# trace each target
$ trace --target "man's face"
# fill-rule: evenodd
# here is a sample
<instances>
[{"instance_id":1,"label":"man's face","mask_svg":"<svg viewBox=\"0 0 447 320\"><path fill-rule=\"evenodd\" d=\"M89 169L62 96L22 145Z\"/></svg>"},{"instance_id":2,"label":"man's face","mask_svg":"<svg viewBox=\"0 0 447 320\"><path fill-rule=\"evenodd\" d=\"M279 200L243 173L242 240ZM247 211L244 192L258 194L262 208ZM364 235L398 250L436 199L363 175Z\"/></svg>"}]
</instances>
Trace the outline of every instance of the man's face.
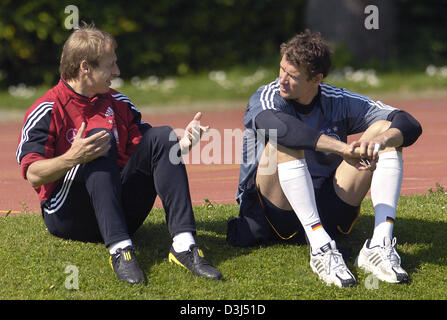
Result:
<instances>
[{"instance_id":1,"label":"man's face","mask_svg":"<svg viewBox=\"0 0 447 320\"><path fill-rule=\"evenodd\" d=\"M89 77L89 84L94 94L100 94L107 93L111 84L111 80L116 77L120 76L120 71L117 64L117 57L115 51L111 45L106 45L104 53L99 62L99 65L91 70Z\"/></svg>"},{"instance_id":2,"label":"man's face","mask_svg":"<svg viewBox=\"0 0 447 320\"><path fill-rule=\"evenodd\" d=\"M318 79L314 79L308 80L307 72L303 66L296 67L286 60L285 56L284 54L280 63L279 79L280 87L280 95L285 99L297 100L300 103L305 104L309 104L318 91L318 86L320 82Z\"/></svg>"}]
</instances>

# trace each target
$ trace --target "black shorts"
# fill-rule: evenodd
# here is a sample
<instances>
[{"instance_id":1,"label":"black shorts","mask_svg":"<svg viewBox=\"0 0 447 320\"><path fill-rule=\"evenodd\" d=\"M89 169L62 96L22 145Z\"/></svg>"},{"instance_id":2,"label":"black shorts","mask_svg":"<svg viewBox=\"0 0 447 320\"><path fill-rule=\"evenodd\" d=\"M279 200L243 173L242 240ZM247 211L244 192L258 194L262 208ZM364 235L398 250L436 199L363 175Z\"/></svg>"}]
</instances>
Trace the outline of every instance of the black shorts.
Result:
<instances>
[{"instance_id":1,"label":"black shorts","mask_svg":"<svg viewBox=\"0 0 447 320\"><path fill-rule=\"evenodd\" d=\"M304 243L305 241L305 235L304 230L294 211L285 210L278 208L265 198L257 189L253 180L252 185L244 192L240 206L239 218L230 218L228 222L227 241L231 244L237 246L245 246L254 245L273 240ZM336 195L333 184L333 175L324 181L320 188L314 189L317 207L322 225L332 238L342 235L346 235L350 233L360 213L360 206L352 206L345 203Z\"/></svg>"}]
</instances>

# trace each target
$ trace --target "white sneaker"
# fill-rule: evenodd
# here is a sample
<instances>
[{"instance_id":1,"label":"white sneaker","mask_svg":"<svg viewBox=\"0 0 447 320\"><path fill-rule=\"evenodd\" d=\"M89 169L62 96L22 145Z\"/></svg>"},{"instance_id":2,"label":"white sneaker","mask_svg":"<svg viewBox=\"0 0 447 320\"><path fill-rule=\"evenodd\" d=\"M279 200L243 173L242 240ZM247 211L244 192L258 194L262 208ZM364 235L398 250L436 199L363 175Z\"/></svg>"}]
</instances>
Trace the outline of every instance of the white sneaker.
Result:
<instances>
[{"instance_id":1,"label":"white sneaker","mask_svg":"<svg viewBox=\"0 0 447 320\"><path fill-rule=\"evenodd\" d=\"M370 248L370 239L366 240L364 245L355 261L355 265L361 268L367 272L370 272L375 275L378 279L391 283L400 283L409 281L409 276L405 270L401 266L401 259L396 250L396 238L391 239L387 237L384 239L383 246L378 245Z\"/></svg>"},{"instance_id":2,"label":"white sneaker","mask_svg":"<svg viewBox=\"0 0 447 320\"><path fill-rule=\"evenodd\" d=\"M334 284L339 287L348 287L356 284L355 278L346 266L341 253L337 250L335 242L333 240L317 250L314 255L311 248L310 257L310 265L312 269L319 277L322 280L328 285Z\"/></svg>"}]
</instances>

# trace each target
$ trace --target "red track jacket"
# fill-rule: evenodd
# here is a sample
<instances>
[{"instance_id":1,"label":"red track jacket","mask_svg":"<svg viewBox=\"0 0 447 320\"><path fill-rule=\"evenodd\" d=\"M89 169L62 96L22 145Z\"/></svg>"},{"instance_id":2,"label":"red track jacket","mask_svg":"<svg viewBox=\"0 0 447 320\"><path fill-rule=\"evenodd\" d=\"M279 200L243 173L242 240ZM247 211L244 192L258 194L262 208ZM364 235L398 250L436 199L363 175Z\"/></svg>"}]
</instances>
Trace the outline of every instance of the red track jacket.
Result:
<instances>
[{"instance_id":1,"label":"red track jacket","mask_svg":"<svg viewBox=\"0 0 447 320\"><path fill-rule=\"evenodd\" d=\"M106 128L113 132L117 141L118 157L118 164L120 168L124 167L141 138L143 133L150 125L141 121L141 114L127 97L112 89L108 93L97 95L91 98L77 94L62 78L58 84L35 102L28 110L25 115L16 156L21 168L22 175L26 180L26 172L30 164L38 160L56 157L66 152L69 148L82 122L86 123L86 132L95 128ZM41 202L50 198L51 194L58 184L60 180L35 188Z\"/></svg>"}]
</instances>

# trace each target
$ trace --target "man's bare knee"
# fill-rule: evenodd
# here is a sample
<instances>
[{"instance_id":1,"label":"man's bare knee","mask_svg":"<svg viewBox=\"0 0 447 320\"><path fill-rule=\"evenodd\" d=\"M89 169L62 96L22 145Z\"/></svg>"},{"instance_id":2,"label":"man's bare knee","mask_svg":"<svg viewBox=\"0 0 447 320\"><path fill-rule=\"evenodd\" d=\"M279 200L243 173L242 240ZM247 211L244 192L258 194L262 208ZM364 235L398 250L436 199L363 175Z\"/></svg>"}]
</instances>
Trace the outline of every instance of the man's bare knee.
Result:
<instances>
[{"instance_id":1,"label":"man's bare knee","mask_svg":"<svg viewBox=\"0 0 447 320\"><path fill-rule=\"evenodd\" d=\"M390 128L391 124L391 122L386 120L379 120L372 124L363 134L359 140L362 141L366 141L370 140L379 135L383 133ZM383 153L385 152L397 150L398 151L402 151L401 147L391 147L380 151L379 153Z\"/></svg>"},{"instance_id":2,"label":"man's bare knee","mask_svg":"<svg viewBox=\"0 0 447 320\"><path fill-rule=\"evenodd\" d=\"M304 157L304 150L297 150L288 148L278 144L276 147L277 149L277 161L278 163L282 163L295 160L298 159L303 159Z\"/></svg>"},{"instance_id":3,"label":"man's bare knee","mask_svg":"<svg viewBox=\"0 0 447 320\"><path fill-rule=\"evenodd\" d=\"M381 134L387 130L388 130L391 124L391 122L386 120L379 120L372 124L363 134L360 139L360 141L364 141L369 140Z\"/></svg>"},{"instance_id":4,"label":"man's bare knee","mask_svg":"<svg viewBox=\"0 0 447 320\"><path fill-rule=\"evenodd\" d=\"M304 158L304 151L291 149L278 144L267 143L263 153L260 160L258 168L258 175L268 175L277 174L277 164L291 161Z\"/></svg>"},{"instance_id":5,"label":"man's bare knee","mask_svg":"<svg viewBox=\"0 0 447 320\"><path fill-rule=\"evenodd\" d=\"M267 143L266 147L260 161L258 168L256 179L256 184L262 195L277 207L286 210L292 210L292 209L287 199L282 190L279 180L277 167L279 163L282 163L304 158L304 150L295 150L278 145Z\"/></svg>"}]
</instances>

